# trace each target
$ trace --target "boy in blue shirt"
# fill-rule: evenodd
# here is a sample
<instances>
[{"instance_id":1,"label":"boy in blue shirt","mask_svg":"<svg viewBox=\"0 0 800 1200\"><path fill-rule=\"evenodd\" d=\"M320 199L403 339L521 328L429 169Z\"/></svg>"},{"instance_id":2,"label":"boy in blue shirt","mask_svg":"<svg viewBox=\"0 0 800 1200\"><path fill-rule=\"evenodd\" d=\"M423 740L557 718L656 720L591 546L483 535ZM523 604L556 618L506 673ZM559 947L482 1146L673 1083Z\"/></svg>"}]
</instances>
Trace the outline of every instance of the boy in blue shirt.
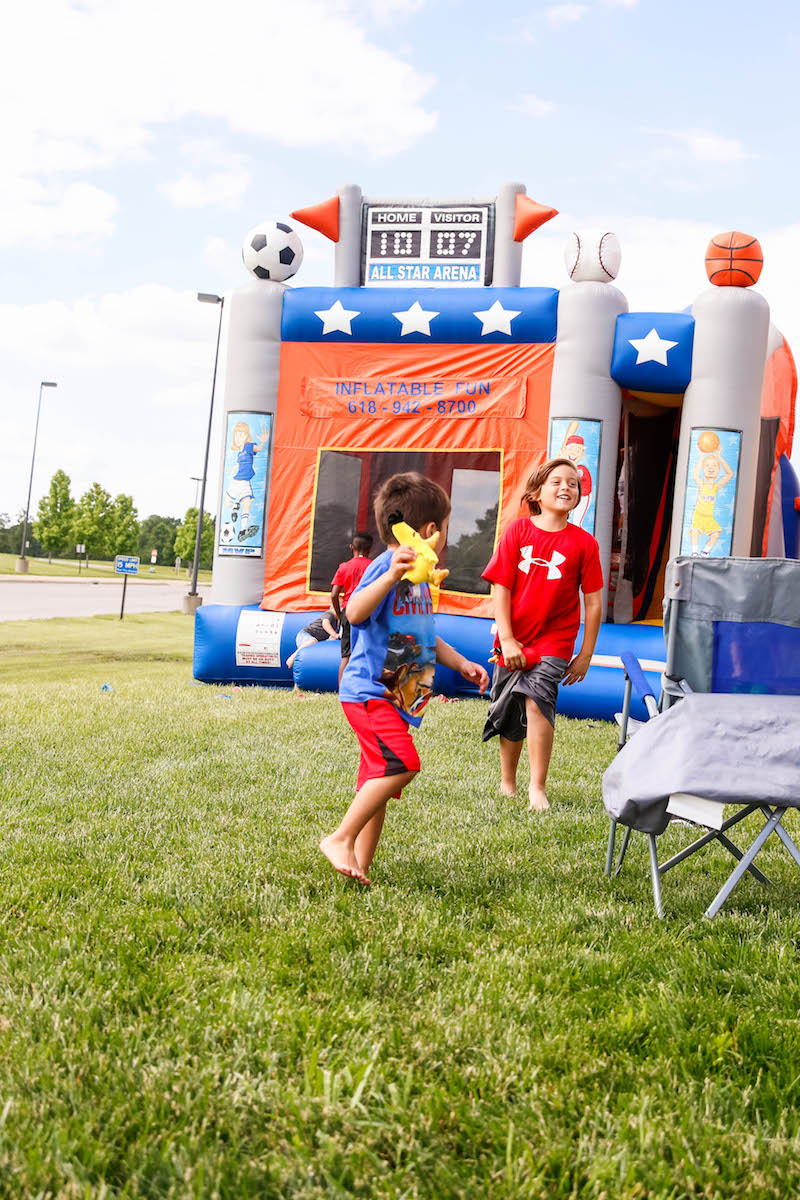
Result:
<instances>
[{"instance_id":1,"label":"boy in blue shirt","mask_svg":"<svg viewBox=\"0 0 800 1200\"><path fill-rule=\"evenodd\" d=\"M377 527L387 549L371 563L348 601L348 616L353 632L353 650L340 685L339 695L346 717L355 732L362 750L356 795L338 829L320 842L320 849L337 871L366 884L390 797L398 798L421 768L410 727L418 727L432 691L436 661L446 665L478 685L481 695L489 685L485 668L466 659L436 635L429 583L413 584L401 578L416 562L416 550L397 545L390 526L404 521L426 539L439 530L441 547L445 542L450 509L449 498L442 488L418 473L411 472L390 477L379 490L374 505Z\"/></svg>"}]
</instances>

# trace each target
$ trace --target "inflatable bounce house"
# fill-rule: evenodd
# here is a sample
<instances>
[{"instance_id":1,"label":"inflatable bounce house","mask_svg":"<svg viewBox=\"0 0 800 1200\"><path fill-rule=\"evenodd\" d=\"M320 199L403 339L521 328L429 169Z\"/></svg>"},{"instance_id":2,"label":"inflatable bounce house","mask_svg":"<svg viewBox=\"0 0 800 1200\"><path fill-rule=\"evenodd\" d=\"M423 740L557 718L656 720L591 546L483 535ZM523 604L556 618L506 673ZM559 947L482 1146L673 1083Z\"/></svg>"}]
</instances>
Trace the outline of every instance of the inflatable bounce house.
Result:
<instances>
[{"instance_id":1,"label":"inflatable bounce house","mask_svg":"<svg viewBox=\"0 0 800 1200\"><path fill-rule=\"evenodd\" d=\"M335 243L335 286L294 288L285 284L302 263L301 239L287 222L263 223L244 240L244 262L255 277L228 296L221 480L211 602L196 612L194 675L200 681L336 690L340 646L333 640L301 650L288 670L299 630L327 608L332 579L357 529L376 534L371 501L381 483L394 472L416 469L440 483L452 498L451 530L439 565L450 571L441 593L436 629L467 656L486 662L492 650L492 598L481 574L503 529L518 516L526 477L547 456L567 455L580 471L583 498L570 518L597 537L605 579L604 623L585 683L562 691L562 713L609 717L622 705L621 651L633 648L657 678L664 659L661 611L665 563L674 555L799 556L800 488L790 462L797 381L793 359L762 295L752 289L763 263L757 239L737 232L714 237L706 253L710 285L685 312L632 312L614 282L622 256L614 233L572 234L566 249L567 280L562 288L520 287L522 242L556 211L533 202L520 184L506 184L492 200L368 200L357 186L345 186L330 201L291 214ZM462 678L440 667L435 687L445 694L468 694Z\"/></svg>"}]
</instances>

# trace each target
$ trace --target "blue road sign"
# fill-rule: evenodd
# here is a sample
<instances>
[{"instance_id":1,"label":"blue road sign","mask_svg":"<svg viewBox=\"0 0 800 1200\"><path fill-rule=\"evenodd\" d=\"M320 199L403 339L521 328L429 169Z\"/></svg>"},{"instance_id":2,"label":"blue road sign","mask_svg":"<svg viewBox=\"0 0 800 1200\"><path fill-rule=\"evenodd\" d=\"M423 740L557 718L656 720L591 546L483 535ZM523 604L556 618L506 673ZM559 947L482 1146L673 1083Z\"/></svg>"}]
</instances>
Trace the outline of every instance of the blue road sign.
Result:
<instances>
[{"instance_id":1,"label":"blue road sign","mask_svg":"<svg viewBox=\"0 0 800 1200\"><path fill-rule=\"evenodd\" d=\"M133 575L137 574L140 560L139 557L133 556L118 555L115 557L114 568L115 572L124 575Z\"/></svg>"}]
</instances>

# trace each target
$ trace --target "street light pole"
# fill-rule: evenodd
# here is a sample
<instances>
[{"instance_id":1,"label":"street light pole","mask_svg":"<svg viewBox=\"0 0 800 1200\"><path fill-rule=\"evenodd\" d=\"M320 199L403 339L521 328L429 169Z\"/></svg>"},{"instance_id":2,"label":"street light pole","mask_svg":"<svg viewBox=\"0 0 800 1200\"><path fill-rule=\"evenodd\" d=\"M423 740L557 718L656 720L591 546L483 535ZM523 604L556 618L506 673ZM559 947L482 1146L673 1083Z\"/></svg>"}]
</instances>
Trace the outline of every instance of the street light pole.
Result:
<instances>
[{"instance_id":1,"label":"street light pole","mask_svg":"<svg viewBox=\"0 0 800 1200\"><path fill-rule=\"evenodd\" d=\"M224 297L212 294L198 293L196 298L201 302L219 304L219 318L213 374L203 473L201 485L191 586L191 591L184 597L183 612L193 614L203 601L197 592L197 586L205 494L210 446L215 391L224 304Z\"/></svg>"},{"instance_id":2,"label":"street light pole","mask_svg":"<svg viewBox=\"0 0 800 1200\"><path fill-rule=\"evenodd\" d=\"M202 477L190 477L190 480L194 481L197 485L195 491L195 507L199 506L198 505L198 486L202 481Z\"/></svg>"},{"instance_id":3,"label":"street light pole","mask_svg":"<svg viewBox=\"0 0 800 1200\"><path fill-rule=\"evenodd\" d=\"M20 573L27 573L29 565L26 555L27 536L34 469L42 395L44 387L53 388L57 387L57 383L43 380L40 385L37 409L29 485L21 544L20 555L15 566L15 570Z\"/></svg>"}]
</instances>

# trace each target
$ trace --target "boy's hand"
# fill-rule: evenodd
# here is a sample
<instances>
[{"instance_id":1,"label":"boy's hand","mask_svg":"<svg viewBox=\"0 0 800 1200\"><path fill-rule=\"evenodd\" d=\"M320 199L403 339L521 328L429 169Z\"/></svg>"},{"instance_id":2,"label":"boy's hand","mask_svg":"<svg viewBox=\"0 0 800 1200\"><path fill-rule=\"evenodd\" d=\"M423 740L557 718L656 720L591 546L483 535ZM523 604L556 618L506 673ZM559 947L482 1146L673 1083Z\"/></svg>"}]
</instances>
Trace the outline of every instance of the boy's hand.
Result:
<instances>
[{"instance_id":1,"label":"boy's hand","mask_svg":"<svg viewBox=\"0 0 800 1200\"><path fill-rule=\"evenodd\" d=\"M388 570L395 578L395 582L399 582L405 572L412 568L417 559L417 553L412 547L406 546L398 546L392 556Z\"/></svg>"},{"instance_id":2,"label":"boy's hand","mask_svg":"<svg viewBox=\"0 0 800 1200\"><path fill-rule=\"evenodd\" d=\"M568 667L563 682L567 686L583 680L589 668L591 661L591 655L585 652L581 652L573 658Z\"/></svg>"},{"instance_id":3,"label":"boy's hand","mask_svg":"<svg viewBox=\"0 0 800 1200\"><path fill-rule=\"evenodd\" d=\"M511 637L506 639L500 638L500 642L501 652L506 668L510 670L524 670L527 665L523 647L515 638Z\"/></svg>"},{"instance_id":4,"label":"boy's hand","mask_svg":"<svg viewBox=\"0 0 800 1200\"><path fill-rule=\"evenodd\" d=\"M465 679L476 684L480 695L484 694L489 685L489 678L487 673L483 666L474 662L464 659L459 667L459 672Z\"/></svg>"}]
</instances>

